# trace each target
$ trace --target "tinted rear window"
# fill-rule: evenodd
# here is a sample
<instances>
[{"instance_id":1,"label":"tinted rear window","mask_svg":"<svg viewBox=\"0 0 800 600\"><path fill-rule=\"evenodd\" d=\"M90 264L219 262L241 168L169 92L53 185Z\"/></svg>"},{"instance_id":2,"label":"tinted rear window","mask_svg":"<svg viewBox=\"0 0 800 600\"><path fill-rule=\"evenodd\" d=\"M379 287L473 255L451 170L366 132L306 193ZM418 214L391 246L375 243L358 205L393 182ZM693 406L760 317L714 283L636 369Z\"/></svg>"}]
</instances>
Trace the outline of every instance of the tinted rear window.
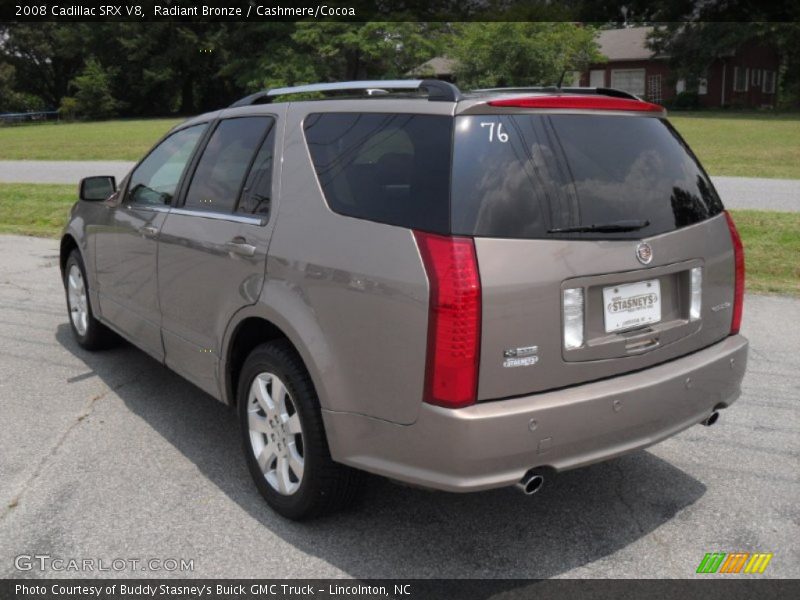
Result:
<instances>
[{"instance_id":1,"label":"tinted rear window","mask_svg":"<svg viewBox=\"0 0 800 600\"><path fill-rule=\"evenodd\" d=\"M449 193L452 117L429 115L367 113L323 113L308 115L304 124L306 139L318 178L330 208L339 214L410 228L446 233L449 229Z\"/></svg>"},{"instance_id":2,"label":"tinted rear window","mask_svg":"<svg viewBox=\"0 0 800 600\"><path fill-rule=\"evenodd\" d=\"M452 228L454 233L480 236L522 238L641 238L674 230L703 220L719 213L723 207L707 177L678 135L667 122L655 118L597 115L484 115L456 117L452 183ZM547 233L555 229L613 223L620 221L649 221L649 225L636 231L608 233Z\"/></svg>"}]
</instances>

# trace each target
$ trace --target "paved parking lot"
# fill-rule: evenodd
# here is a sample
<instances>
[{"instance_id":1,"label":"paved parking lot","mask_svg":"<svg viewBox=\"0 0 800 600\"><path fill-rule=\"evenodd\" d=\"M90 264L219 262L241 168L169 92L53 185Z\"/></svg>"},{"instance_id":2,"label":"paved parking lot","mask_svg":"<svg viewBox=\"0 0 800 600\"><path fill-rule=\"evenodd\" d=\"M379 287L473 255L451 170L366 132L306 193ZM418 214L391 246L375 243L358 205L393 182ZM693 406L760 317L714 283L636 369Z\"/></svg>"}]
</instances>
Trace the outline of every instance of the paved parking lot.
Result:
<instances>
[{"instance_id":1,"label":"paved parking lot","mask_svg":"<svg viewBox=\"0 0 800 600\"><path fill-rule=\"evenodd\" d=\"M460 496L413 489L373 477L361 505L347 513L306 524L289 523L270 512L251 485L240 451L236 420L230 411L129 345L95 355L80 350L70 336L57 269L57 242L0 235L0 576L73 576L77 573L15 571L14 558L22 554L46 554L59 558L192 559L197 577L675 577L691 577L706 551L762 551L776 554L763 577L800 577L800 301L786 298L747 296L744 332L751 340L751 358L742 398L711 429L697 426L655 447L600 465L563 474L531 499L509 489ZM127 569L116 576L163 575Z\"/></svg>"}]
</instances>

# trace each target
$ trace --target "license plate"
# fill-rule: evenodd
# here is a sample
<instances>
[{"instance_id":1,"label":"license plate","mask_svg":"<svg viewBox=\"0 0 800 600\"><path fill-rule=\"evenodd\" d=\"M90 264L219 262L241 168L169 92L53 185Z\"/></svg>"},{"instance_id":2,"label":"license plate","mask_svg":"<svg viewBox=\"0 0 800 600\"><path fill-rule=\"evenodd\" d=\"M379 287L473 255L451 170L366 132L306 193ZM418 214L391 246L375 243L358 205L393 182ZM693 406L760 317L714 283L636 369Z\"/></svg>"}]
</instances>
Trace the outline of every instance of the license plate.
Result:
<instances>
[{"instance_id":1,"label":"license plate","mask_svg":"<svg viewBox=\"0 0 800 600\"><path fill-rule=\"evenodd\" d=\"M605 329L607 333L633 328L661 321L661 306L660 283L657 279L629 284L605 287L603 293L605 320Z\"/></svg>"}]
</instances>

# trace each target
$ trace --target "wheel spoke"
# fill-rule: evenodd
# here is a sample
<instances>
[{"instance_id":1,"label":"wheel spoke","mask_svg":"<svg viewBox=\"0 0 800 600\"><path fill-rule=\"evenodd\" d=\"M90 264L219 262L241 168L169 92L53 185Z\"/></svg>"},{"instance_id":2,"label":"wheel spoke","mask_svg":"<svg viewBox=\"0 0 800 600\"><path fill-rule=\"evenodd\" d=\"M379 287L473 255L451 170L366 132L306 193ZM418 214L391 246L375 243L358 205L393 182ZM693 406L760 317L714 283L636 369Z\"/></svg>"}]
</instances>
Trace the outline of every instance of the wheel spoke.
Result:
<instances>
[{"instance_id":1,"label":"wheel spoke","mask_svg":"<svg viewBox=\"0 0 800 600\"><path fill-rule=\"evenodd\" d=\"M265 474L269 472L273 461L277 454L274 444L271 441L266 444L257 458L260 470Z\"/></svg>"},{"instance_id":2,"label":"wheel spoke","mask_svg":"<svg viewBox=\"0 0 800 600\"><path fill-rule=\"evenodd\" d=\"M272 377L272 390L271 397L279 415L282 417L286 412L286 390L281 380L276 377Z\"/></svg>"},{"instance_id":3,"label":"wheel spoke","mask_svg":"<svg viewBox=\"0 0 800 600\"><path fill-rule=\"evenodd\" d=\"M254 394L260 408L267 414L272 414L274 406L266 388L267 382L259 375L255 380L253 385L251 391Z\"/></svg>"},{"instance_id":4,"label":"wheel spoke","mask_svg":"<svg viewBox=\"0 0 800 600\"><path fill-rule=\"evenodd\" d=\"M266 418L259 415L254 411L250 411L248 415L248 425L250 430L253 431L268 434L272 431L267 422Z\"/></svg>"},{"instance_id":5,"label":"wheel spoke","mask_svg":"<svg viewBox=\"0 0 800 600\"><path fill-rule=\"evenodd\" d=\"M296 411L292 416L288 418L287 426L289 433L294 435L301 434L302 430L299 415Z\"/></svg>"},{"instance_id":6,"label":"wheel spoke","mask_svg":"<svg viewBox=\"0 0 800 600\"><path fill-rule=\"evenodd\" d=\"M291 483L289 475L289 462L286 456L282 456L278 458L275 475L278 483L278 491L283 494L287 494L289 490Z\"/></svg>"}]
</instances>

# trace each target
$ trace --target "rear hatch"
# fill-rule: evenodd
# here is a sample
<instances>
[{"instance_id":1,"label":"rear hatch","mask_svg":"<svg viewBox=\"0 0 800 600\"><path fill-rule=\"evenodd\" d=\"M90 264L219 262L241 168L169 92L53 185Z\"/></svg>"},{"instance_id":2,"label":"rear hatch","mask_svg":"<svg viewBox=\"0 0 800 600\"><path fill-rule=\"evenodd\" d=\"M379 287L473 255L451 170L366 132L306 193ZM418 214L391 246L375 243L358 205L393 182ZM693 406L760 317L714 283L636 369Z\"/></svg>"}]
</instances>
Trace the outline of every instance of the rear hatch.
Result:
<instances>
[{"instance_id":1,"label":"rear hatch","mask_svg":"<svg viewBox=\"0 0 800 600\"><path fill-rule=\"evenodd\" d=\"M723 207L709 179L690 150L660 112L612 110L540 109L514 105L513 99L500 106L473 102L455 117L450 224L454 235L474 236L483 297L478 400L498 399L568 386L630 372L679 357L714 343L729 334L734 290L734 253Z\"/></svg>"}]
</instances>

